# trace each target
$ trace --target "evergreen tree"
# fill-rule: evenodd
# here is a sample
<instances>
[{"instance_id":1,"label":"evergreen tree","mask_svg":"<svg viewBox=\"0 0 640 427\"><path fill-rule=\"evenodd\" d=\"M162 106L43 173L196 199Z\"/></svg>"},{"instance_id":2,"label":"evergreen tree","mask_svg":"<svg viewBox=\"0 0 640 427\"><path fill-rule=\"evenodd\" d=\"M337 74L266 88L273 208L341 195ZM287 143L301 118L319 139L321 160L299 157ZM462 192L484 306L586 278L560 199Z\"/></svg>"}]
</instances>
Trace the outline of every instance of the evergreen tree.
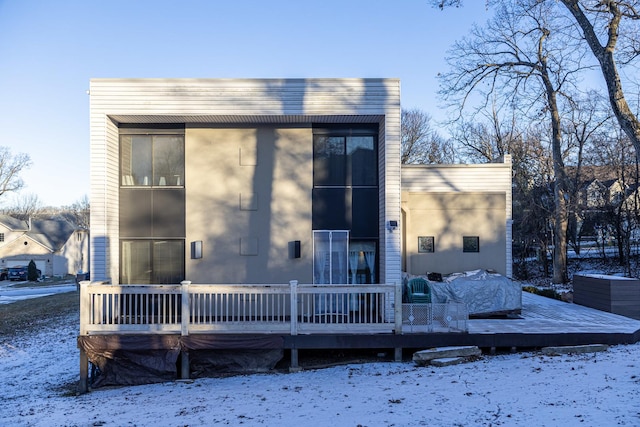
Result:
<instances>
[{"instance_id":1,"label":"evergreen tree","mask_svg":"<svg viewBox=\"0 0 640 427\"><path fill-rule=\"evenodd\" d=\"M35 262L31 260L28 265L27 277L29 281L37 281L39 277L38 271Z\"/></svg>"}]
</instances>

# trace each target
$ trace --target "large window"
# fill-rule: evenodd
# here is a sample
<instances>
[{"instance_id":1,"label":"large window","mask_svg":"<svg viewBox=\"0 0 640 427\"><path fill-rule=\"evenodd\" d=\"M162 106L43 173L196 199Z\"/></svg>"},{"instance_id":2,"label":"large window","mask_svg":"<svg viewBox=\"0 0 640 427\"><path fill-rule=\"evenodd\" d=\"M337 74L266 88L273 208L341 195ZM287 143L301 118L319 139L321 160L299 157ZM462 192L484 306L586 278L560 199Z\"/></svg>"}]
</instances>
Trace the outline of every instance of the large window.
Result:
<instances>
[{"instance_id":1,"label":"large window","mask_svg":"<svg viewBox=\"0 0 640 427\"><path fill-rule=\"evenodd\" d=\"M375 135L348 136L314 135L314 186L377 186L377 160L375 139Z\"/></svg>"},{"instance_id":2,"label":"large window","mask_svg":"<svg viewBox=\"0 0 640 427\"><path fill-rule=\"evenodd\" d=\"M184 186L184 135L128 135L124 134L120 136L121 186Z\"/></svg>"},{"instance_id":3,"label":"large window","mask_svg":"<svg viewBox=\"0 0 640 427\"><path fill-rule=\"evenodd\" d=\"M120 167L121 185L119 195L120 275L120 284L179 284L185 277L185 145L184 128L159 125L153 128L144 128L134 125L123 125L120 129Z\"/></svg>"},{"instance_id":4,"label":"large window","mask_svg":"<svg viewBox=\"0 0 640 427\"><path fill-rule=\"evenodd\" d=\"M179 284L185 278L185 268L184 263L185 255L184 240L122 240L121 245L121 259L120 284Z\"/></svg>"},{"instance_id":5,"label":"large window","mask_svg":"<svg viewBox=\"0 0 640 427\"><path fill-rule=\"evenodd\" d=\"M379 234L379 205L377 143L377 127L349 128L340 127L325 129L314 129L313 147L314 151L314 169L312 201L312 227L316 230L349 230L351 238L364 239L377 239Z\"/></svg>"}]
</instances>

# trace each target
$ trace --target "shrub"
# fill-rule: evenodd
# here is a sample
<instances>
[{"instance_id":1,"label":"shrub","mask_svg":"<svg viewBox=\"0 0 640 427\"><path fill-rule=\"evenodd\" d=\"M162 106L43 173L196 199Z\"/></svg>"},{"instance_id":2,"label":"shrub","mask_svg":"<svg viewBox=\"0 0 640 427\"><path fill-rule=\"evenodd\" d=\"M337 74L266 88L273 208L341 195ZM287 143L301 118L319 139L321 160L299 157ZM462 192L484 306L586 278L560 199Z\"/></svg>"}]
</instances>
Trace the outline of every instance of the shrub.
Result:
<instances>
[{"instance_id":1,"label":"shrub","mask_svg":"<svg viewBox=\"0 0 640 427\"><path fill-rule=\"evenodd\" d=\"M28 263L27 278L30 281L37 281L39 277L38 271L35 262L32 260Z\"/></svg>"}]
</instances>

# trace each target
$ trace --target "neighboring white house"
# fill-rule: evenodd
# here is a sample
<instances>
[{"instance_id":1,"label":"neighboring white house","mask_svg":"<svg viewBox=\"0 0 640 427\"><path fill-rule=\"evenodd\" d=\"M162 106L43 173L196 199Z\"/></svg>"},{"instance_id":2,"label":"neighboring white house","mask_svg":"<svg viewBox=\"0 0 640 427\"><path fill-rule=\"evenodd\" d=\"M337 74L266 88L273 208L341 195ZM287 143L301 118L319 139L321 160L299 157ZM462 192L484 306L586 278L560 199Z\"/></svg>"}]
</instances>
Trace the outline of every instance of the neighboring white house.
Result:
<instances>
[{"instance_id":1,"label":"neighboring white house","mask_svg":"<svg viewBox=\"0 0 640 427\"><path fill-rule=\"evenodd\" d=\"M628 188L629 187L623 185L619 179L602 180L594 179L584 185L581 192L582 200L585 209L599 209L612 204L618 204L625 198Z\"/></svg>"},{"instance_id":2,"label":"neighboring white house","mask_svg":"<svg viewBox=\"0 0 640 427\"><path fill-rule=\"evenodd\" d=\"M37 268L46 276L63 276L69 274L74 275L80 271L89 272L89 230L75 227L65 220L33 220L23 221L7 215L0 215L0 267L4 268L22 265L27 266L32 259L35 263Z\"/></svg>"}]
</instances>

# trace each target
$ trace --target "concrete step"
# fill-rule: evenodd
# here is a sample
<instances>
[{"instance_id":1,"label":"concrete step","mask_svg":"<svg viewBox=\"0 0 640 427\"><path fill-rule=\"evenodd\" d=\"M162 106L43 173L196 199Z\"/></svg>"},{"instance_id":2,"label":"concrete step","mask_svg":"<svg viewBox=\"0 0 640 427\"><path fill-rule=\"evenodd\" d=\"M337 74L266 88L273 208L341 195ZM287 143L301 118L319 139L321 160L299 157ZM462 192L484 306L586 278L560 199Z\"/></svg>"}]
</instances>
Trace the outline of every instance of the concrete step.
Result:
<instances>
[{"instance_id":1,"label":"concrete step","mask_svg":"<svg viewBox=\"0 0 640 427\"><path fill-rule=\"evenodd\" d=\"M540 350L544 354L549 355L572 354L578 354L589 353L602 352L607 350L608 346L604 344L592 344L588 345L565 346L545 347Z\"/></svg>"},{"instance_id":2,"label":"concrete step","mask_svg":"<svg viewBox=\"0 0 640 427\"><path fill-rule=\"evenodd\" d=\"M447 358L433 359L430 361L430 365L433 366L438 367L442 367L456 365L469 361L469 357L455 357L453 358Z\"/></svg>"},{"instance_id":3,"label":"concrete step","mask_svg":"<svg viewBox=\"0 0 640 427\"><path fill-rule=\"evenodd\" d=\"M413 362L419 365L426 365L435 359L459 358L457 357L466 358L475 356L479 356L482 354L480 349L476 346L459 346L455 347L441 347L423 350L413 353Z\"/></svg>"}]
</instances>

